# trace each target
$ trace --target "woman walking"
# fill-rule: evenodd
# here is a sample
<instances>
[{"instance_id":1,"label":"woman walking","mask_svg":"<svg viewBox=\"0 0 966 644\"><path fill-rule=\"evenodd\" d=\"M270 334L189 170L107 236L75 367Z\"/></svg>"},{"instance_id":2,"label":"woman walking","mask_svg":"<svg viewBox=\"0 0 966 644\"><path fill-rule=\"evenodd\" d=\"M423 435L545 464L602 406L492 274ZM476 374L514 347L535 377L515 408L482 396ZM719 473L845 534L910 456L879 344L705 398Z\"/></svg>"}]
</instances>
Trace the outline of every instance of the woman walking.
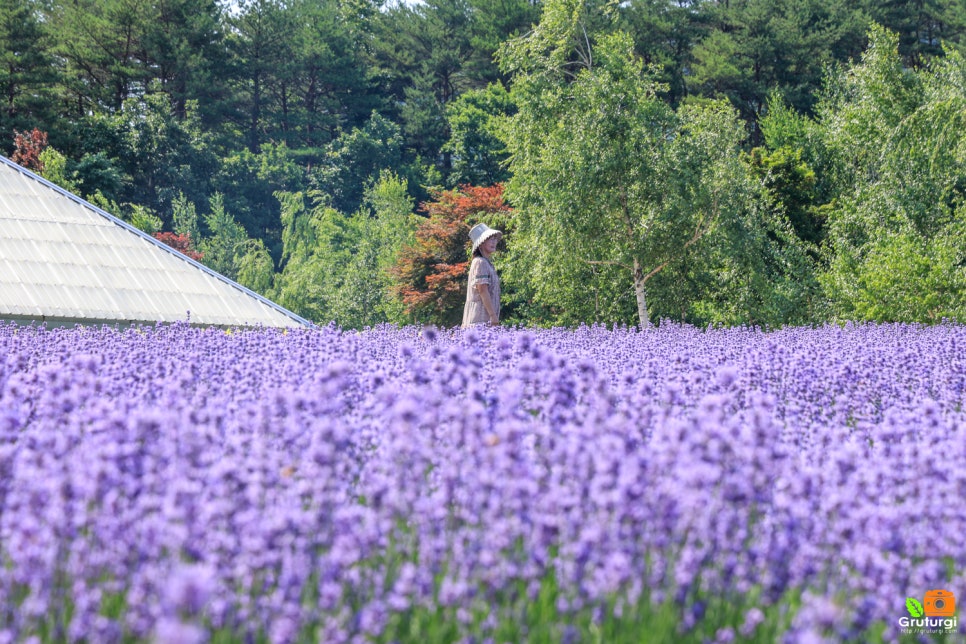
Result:
<instances>
[{"instance_id":1,"label":"woman walking","mask_svg":"<svg viewBox=\"0 0 966 644\"><path fill-rule=\"evenodd\" d=\"M490 259L502 235L501 231L490 228L481 222L471 229L469 235L473 245L473 256L469 270L467 294L462 323L463 328L479 324L499 325L500 305L500 280L495 268Z\"/></svg>"}]
</instances>

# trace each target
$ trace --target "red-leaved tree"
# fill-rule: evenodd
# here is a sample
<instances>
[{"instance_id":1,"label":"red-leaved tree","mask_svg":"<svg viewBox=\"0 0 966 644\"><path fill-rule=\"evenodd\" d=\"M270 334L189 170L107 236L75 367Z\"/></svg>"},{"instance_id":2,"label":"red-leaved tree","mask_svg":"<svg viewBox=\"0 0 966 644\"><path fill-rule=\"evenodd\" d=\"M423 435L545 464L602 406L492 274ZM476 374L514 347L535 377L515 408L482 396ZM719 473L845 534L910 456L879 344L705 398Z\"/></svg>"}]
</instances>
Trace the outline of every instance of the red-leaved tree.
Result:
<instances>
[{"instance_id":1,"label":"red-leaved tree","mask_svg":"<svg viewBox=\"0 0 966 644\"><path fill-rule=\"evenodd\" d=\"M184 255L196 261L201 261L203 257L202 253L197 251L194 247L190 236L186 234L178 234L170 232L160 232L153 234L155 238L165 244L173 248Z\"/></svg>"},{"instance_id":2,"label":"red-leaved tree","mask_svg":"<svg viewBox=\"0 0 966 644\"><path fill-rule=\"evenodd\" d=\"M468 234L471 227L482 220L492 225L490 215L507 213L511 209L503 202L503 185L484 187L464 185L455 190L443 191L437 194L435 201L421 204L420 208L429 217L418 225L413 243L402 248L392 269L394 292L401 298L407 312L418 320L446 326L460 324L465 297L466 281L471 247Z\"/></svg>"},{"instance_id":3,"label":"red-leaved tree","mask_svg":"<svg viewBox=\"0 0 966 644\"><path fill-rule=\"evenodd\" d=\"M14 150L11 156L11 160L25 168L38 173L42 173L44 168L39 156L48 147L48 134L35 127L31 132L21 132L14 129Z\"/></svg>"}]
</instances>

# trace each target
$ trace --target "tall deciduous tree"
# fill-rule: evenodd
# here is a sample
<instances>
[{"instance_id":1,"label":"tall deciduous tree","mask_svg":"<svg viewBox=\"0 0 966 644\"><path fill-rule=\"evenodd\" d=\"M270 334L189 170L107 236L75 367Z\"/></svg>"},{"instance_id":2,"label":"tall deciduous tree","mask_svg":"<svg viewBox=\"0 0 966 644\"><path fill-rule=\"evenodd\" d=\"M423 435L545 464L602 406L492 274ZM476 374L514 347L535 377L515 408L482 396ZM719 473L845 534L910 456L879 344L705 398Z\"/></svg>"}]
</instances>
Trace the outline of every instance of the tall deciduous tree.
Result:
<instances>
[{"instance_id":1,"label":"tall deciduous tree","mask_svg":"<svg viewBox=\"0 0 966 644\"><path fill-rule=\"evenodd\" d=\"M587 298L587 284L599 284L606 307L621 292L633 291L639 324L649 325L648 290L652 278L699 247L724 219L734 216L742 198L743 174L737 155L745 134L733 110L718 102L689 106L676 113L658 96L659 86L633 50L631 39L621 32L595 39L587 29L587 5L581 0L553 0L545 5L542 22L532 35L510 42L502 54L503 65L514 74L512 91L520 111L507 121L504 137L511 154L508 196L516 207L513 254L526 265L538 297L560 308L562 321L585 320L601 314L600 298Z\"/></svg>"},{"instance_id":2,"label":"tall deciduous tree","mask_svg":"<svg viewBox=\"0 0 966 644\"><path fill-rule=\"evenodd\" d=\"M966 59L954 52L920 72L909 71L899 52L899 35L875 26L870 33L870 46L860 62L835 79L819 109L817 123L802 129L804 134L820 136L835 193L828 211L828 231L831 261L823 280L837 316L887 321L937 321L945 317L965 319L966 313L966 213Z\"/></svg>"}]
</instances>

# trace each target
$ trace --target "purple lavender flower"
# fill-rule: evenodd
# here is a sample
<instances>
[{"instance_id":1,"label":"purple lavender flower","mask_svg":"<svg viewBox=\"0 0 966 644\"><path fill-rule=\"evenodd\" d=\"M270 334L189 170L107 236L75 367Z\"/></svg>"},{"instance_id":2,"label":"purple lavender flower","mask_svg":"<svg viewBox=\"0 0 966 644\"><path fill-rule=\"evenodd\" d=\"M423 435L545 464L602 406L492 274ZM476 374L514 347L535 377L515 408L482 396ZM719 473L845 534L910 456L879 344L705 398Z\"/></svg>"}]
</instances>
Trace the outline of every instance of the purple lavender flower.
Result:
<instances>
[{"instance_id":1,"label":"purple lavender flower","mask_svg":"<svg viewBox=\"0 0 966 644\"><path fill-rule=\"evenodd\" d=\"M158 644L201 644L208 639L203 629L196 625L185 623L173 618L167 618L158 622L156 628L154 641Z\"/></svg>"},{"instance_id":2,"label":"purple lavender flower","mask_svg":"<svg viewBox=\"0 0 966 644\"><path fill-rule=\"evenodd\" d=\"M65 623L64 639L206 640L210 626L242 639L298 640L309 631L330 642L378 636L397 612L445 610L462 638L486 639L503 621L519 619L513 601L536 600L552 576L561 637L580 637L568 620L589 616L602 620L635 614L639 603L678 599L682 628L700 627L715 614L702 603L708 597L757 597L740 622L704 630L719 641L755 637L768 612L792 592L804 597L786 638L860 639L869 627L895 620L896 602L931 588L963 586L966 516L959 508L966 489L966 370L957 352L966 331L958 326L857 325L767 332L665 325L648 332L600 327L498 332L382 327L350 334L333 327L309 331L223 331L175 325L130 329L42 330L0 325L0 556L0 603L9 607L0 621L14 642L37 636L46 623ZM474 617L494 605L481 626Z\"/></svg>"},{"instance_id":3,"label":"purple lavender flower","mask_svg":"<svg viewBox=\"0 0 966 644\"><path fill-rule=\"evenodd\" d=\"M178 566L170 575L166 581L166 601L172 610L178 613L193 616L200 614L208 602L215 588L215 572L205 565L194 564Z\"/></svg>"}]
</instances>

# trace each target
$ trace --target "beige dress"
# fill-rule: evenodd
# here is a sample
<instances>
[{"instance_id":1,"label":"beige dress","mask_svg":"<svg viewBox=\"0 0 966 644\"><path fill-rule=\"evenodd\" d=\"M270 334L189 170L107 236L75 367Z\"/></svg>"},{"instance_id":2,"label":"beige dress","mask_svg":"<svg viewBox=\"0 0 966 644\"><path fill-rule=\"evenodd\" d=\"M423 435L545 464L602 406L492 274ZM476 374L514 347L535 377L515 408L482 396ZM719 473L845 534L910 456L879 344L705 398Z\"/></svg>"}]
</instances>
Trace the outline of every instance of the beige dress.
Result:
<instances>
[{"instance_id":1,"label":"beige dress","mask_svg":"<svg viewBox=\"0 0 966 644\"><path fill-rule=\"evenodd\" d=\"M480 294L475 287L478 284L487 284L491 302L499 320L500 308L500 279L493 265L486 257L478 256L472 259L469 271L467 294L462 323L463 328L476 324L484 324L489 322L489 315L484 305Z\"/></svg>"}]
</instances>

